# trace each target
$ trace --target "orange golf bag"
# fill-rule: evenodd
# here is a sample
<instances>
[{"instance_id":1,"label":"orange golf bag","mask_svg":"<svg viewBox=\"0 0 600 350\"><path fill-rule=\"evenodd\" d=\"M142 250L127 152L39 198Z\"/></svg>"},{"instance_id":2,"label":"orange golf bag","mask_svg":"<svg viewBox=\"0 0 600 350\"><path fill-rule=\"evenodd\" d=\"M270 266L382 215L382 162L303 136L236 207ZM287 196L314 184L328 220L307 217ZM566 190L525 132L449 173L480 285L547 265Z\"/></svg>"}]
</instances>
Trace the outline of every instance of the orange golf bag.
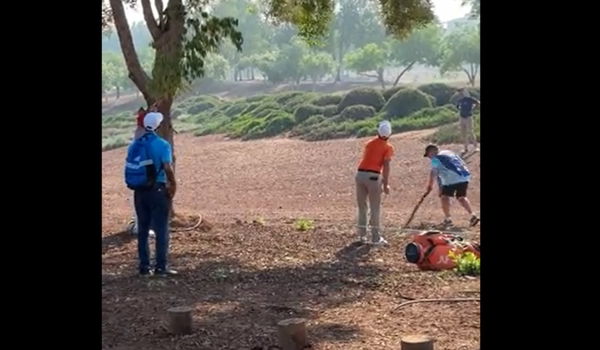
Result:
<instances>
[{"instance_id":1,"label":"orange golf bag","mask_svg":"<svg viewBox=\"0 0 600 350\"><path fill-rule=\"evenodd\" d=\"M478 257L480 256L480 249L479 244L463 242L462 237L437 231L426 231L413 235L413 241L406 246L405 253L406 261L416 264L421 270L438 270L452 269L457 266L449 256L449 254L452 250L455 254L466 252L471 252Z\"/></svg>"}]
</instances>

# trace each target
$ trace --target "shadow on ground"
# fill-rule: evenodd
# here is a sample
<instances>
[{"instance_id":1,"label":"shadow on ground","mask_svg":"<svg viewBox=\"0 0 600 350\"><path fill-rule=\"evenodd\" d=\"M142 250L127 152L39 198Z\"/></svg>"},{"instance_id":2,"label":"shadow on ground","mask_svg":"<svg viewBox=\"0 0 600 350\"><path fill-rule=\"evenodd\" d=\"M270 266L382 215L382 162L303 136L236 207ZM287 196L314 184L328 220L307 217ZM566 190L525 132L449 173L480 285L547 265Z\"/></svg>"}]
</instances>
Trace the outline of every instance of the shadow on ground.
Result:
<instances>
[{"instance_id":1,"label":"shadow on ground","mask_svg":"<svg viewBox=\"0 0 600 350\"><path fill-rule=\"evenodd\" d=\"M149 347L171 349L175 340L178 349L250 349L254 347L266 347L277 344L276 333L276 323L285 318L300 317L309 319L308 330L312 342L329 341L343 342L360 337L360 329L339 324L310 324L310 320L316 320L322 311L356 301L369 291L378 287L377 278L383 271L378 267L366 264L359 266L355 262L362 259L369 253L368 248L352 245L339 250L337 261L260 269L247 268L234 259L200 261L194 268L180 271L180 276L171 279L141 278L134 274L103 277L103 343L105 347L130 344L140 349ZM194 334L183 337L174 337L169 335L164 325L165 311L171 306L189 305L194 307Z\"/></svg>"}]
</instances>

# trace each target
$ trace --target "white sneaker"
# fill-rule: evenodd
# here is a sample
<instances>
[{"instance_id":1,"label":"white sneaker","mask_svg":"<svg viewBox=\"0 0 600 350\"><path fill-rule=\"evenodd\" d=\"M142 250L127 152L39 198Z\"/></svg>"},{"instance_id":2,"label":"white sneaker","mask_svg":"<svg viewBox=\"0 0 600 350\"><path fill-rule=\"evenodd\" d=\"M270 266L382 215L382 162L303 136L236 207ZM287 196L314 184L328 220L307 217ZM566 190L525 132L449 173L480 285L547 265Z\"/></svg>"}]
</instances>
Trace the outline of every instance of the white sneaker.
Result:
<instances>
[{"instance_id":1,"label":"white sneaker","mask_svg":"<svg viewBox=\"0 0 600 350\"><path fill-rule=\"evenodd\" d=\"M136 236L138 235L138 228L136 224L130 226L129 231L131 235ZM149 232L149 237L155 238L156 235L154 230L150 229Z\"/></svg>"},{"instance_id":2,"label":"white sneaker","mask_svg":"<svg viewBox=\"0 0 600 350\"><path fill-rule=\"evenodd\" d=\"M377 247L382 246L387 246L388 244L388 242L382 237L380 237L379 241L371 243L373 244L373 245Z\"/></svg>"},{"instance_id":3,"label":"white sneaker","mask_svg":"<svg viewBox=\"0 0 600 350\"><path fill-rule=\"evenodd\" d=\"M359 241L361 244L365 244L368 243L368 239L366 235L362 236L359 237Z\"/></svg>"},{"instance_id":4,"label":"white sneaker","mask_svg":"<svg viewBox=\"0 0 600 350\"><path fill-rule=\"evenodd\" d=\"M138 229L136 224L134 223L136 222L129 222L127 230L131 235L136 236L137 234Z\"/></svg>"}]
</instances>

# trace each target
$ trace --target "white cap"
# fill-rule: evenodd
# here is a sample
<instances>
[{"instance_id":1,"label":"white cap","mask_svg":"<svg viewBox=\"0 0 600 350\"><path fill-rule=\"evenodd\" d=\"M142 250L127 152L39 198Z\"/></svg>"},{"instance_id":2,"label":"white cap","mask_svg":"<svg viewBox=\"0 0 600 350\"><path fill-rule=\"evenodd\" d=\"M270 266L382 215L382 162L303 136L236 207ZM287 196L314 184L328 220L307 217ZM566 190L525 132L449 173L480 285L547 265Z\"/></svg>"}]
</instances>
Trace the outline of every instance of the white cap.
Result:
<instances>
[{"instance_id":1,"label":"white cap","mask_svg":"<svg viewBox=\"0 0 600 350\"><path fill-rule=\"evenodd\" d=\"M380 121L378 128L378 132L379 136L385 137L389 137L392 133L392 127L390 122L386 120L385 120L381 122Z\"/></svg>"},{"instance_id":2,"label":"white cap","mask_svg":"<svg viewBox=\"0 0 600 350\"><path fill-rule=\"evenodd\" d=\"M147 131L155 131L163 120L163 116L161 113L157 112L150 112L145 115L143 123L144 127Z\"/></svg>"}]
</instances>

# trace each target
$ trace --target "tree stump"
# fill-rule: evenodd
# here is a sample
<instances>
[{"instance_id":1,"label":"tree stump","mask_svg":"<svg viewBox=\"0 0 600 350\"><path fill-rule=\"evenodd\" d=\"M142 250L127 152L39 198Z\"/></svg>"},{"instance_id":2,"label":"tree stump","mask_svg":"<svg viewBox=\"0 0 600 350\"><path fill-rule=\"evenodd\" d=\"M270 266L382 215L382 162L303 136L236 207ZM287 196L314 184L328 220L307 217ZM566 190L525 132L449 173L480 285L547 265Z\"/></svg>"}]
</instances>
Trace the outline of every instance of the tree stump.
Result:
<instances>
[{"instance_id":1,"label":"tree stump","mask_svg":"<svg viewBox=\"0 0 600 350\"><path fill-rule=\"evenodd\" d=\"M401 350L434 350L434 340L430 337L422 335L409 335L401 339Z\"/></svg>"},{"instance_id":2,"label":"tree stump","mask_svg":"<svg viewBox=\"0 0 600 350\"><path fill-rule=\"evenodd\" d=\"M167 310L169 322L169 329L173 334L177 335L181 335L188 334L192 333L192 307L180 306L182 307L172 307Z\"/></svg>"},{"instance_id":3,"label":"tree stump","mask_svg":"<svg viewBox=\"0 0 600 350\"><path fill-rule=\"evenodd\" d=\"M283 350L303 350L308 344L306 333L306 324L307 320L302 318L292 318L278 322L278 328L279 344Z\"/></svg>"}]
</instances>

